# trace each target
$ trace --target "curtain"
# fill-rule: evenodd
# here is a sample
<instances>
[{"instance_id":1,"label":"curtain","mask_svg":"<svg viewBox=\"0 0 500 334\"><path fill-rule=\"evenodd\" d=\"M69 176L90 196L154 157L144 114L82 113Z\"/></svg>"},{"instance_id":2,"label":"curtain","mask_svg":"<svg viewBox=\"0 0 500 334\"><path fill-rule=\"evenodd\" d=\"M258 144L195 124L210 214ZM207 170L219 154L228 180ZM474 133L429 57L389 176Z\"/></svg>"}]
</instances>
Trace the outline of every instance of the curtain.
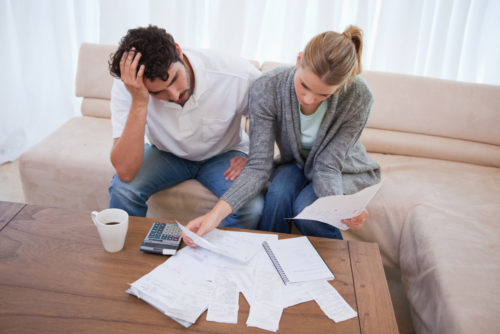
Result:
<instances>
[{"instance_id":1,"label":"curtain","mask_svg":"<svg viewBox=\"0 0 500 334\"><path fill-rule=\"evenodd\" d=\"M215 49L249 59L294 63L297 55L311 37L326 30L343 31L350 23L358 26L364 30L363 66L365 70L393 72L496 85L500 85L500 39L496 35L500 28L500 1L494 0L258 0L27 0L0 0L0 40L4 48L0 56L3 72L0 89L2 106L0 110L0 163L15 159L25 150L38 142L68 119L79 114L79 99L74 97L74 84L78 49L82 41L117 45L127 29L153 24L165 28L182 47Z\"/></svg>"},{"instance_id":2,"label":"curtain","mask_svg":"<svg viewBox=\"0 0 500 334\"><path fill-rule=\"evenodd\" d=\"M78 47L85 40L98 42L98 5L96 1L45 0L41 1L17 0L0 0L0 35L2 74L0 82L1 101L0 118L0 163L15 160L20 154L56 129L65 121L79 112L79 101L75 98L74 87Z\"/></svg>"}]
</instances>

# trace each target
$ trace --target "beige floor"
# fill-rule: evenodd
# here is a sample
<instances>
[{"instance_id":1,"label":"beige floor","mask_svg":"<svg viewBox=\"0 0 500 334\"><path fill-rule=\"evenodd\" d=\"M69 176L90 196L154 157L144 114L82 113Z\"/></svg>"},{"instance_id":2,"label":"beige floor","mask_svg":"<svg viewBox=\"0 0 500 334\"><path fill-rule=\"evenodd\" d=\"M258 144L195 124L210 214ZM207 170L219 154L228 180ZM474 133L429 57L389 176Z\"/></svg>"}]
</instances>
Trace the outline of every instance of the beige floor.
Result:
<instances>
[{"instance_id":1,"label":"beige floor","mask_svg":"<svg viewBox=\"0 0 500 334\"><path fill-rule=\"evenodd\" d=\"M7 163L0 165L0 200L3 201L17 202L21 203L25 202L22 187L18 170L18 161Z\"/></svg>"},{"instance_id":2,"label":"beige floor","mask_svg":"<svg viewBox=\"0 0 500 334\"><path fill-rule=\"evenodd\" d=\"M398 324L399 330L401 334L411 334L415 333L412 323L407 299L401 281L400 272L396 270L388 268L385 271L392 300ZM6 201L24 203L24 196L18 170L18 162L14 161L0 165L0 201Z\"/></svg>"}]
</instances>

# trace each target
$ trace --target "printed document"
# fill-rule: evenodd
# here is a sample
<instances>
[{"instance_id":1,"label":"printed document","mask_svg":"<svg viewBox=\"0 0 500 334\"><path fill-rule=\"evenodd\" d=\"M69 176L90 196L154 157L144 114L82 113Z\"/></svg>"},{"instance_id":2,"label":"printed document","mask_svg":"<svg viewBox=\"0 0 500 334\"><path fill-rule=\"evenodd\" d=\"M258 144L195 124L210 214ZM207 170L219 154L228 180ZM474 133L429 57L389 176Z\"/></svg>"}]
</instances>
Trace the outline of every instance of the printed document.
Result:
<instances>
[{"instance_id":1,"label":"printed document","mask_svg":"<svg viewBox=\"0 0 500 334\"><path fill-rule=\"evenodd\" d=\"M241 262L248 262L257 253L258 249L253 242L246 240L234 235L227 231L223 231L227 233L220 233L220 230L215 229L204 236L206 237L201 237L194 233L178 222L177 223L178 225L185 234L189 237L199 246L211 251L231 258ZM215 234L215 238L211 235Z\"/></svg>"},{"instance_id":2,"label":"printed document","mask_svg":"<svg viewBox=\"0 0 500 334\"><path fill-rule=\"evenodd\" d=\"M354 194L348 195L337 195L318 198L315 202L305 208L295 217L292 219L304 219L320 221L336 227L343 230L347 230L348 228L341 220L355 217L360 215L381 187L382 182L366 188Z\"/></svg>"}]
</instances>

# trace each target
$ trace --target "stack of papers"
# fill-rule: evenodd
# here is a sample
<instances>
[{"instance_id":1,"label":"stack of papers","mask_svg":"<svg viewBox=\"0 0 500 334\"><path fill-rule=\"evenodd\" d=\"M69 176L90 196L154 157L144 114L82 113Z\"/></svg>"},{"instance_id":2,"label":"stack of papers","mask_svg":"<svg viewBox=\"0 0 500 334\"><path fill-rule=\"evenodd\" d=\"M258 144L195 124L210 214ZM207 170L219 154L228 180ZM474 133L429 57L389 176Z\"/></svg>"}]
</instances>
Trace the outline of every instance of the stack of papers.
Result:
<instances>
[{"instance_id":1,"label":"stack of papers","mask_svg":"<svg viewBox=\"0 0 500 334\"><path fill-rule=\"evenodd\" d=\"M200 246L195 248L184 247L152 271L131 284L127 292L140 298L185 327L192 325L207 310L207 320L228 323L238 323L239 292L242 292L250 306L250 310L246 325L277 332L284 308L315 299L328 317L335 321L345 320L357 316L355 312L326 280L303 283L284 284L269 257L262 246L263 242L272 243L277 242L277 235L244 232L226 231L216 229L203 237L195 236L195 242Z\"/></svg>"}]
</instances>

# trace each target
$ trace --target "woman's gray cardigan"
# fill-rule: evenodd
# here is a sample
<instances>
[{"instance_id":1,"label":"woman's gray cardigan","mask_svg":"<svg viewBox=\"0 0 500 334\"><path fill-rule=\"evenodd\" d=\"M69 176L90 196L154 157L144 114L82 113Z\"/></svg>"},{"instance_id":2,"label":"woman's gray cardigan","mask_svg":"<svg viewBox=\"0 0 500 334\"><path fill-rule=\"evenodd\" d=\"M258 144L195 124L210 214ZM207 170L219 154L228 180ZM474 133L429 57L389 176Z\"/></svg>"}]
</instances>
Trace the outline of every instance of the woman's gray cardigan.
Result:
<instances>
[{"instance_id":1,"label":"woman's gray cardigan","mask_svg":"<svg viewBox=\"0 0 500 334\"><path fill-rule=\"evenodd\" d=\"M380 181L380 170L378 165L369 158L363 146L358 140L368 118L373 101L372 95L365 81L357 76L351 84L341 92L328 98L328 108L323 120L316 140L305 162L301 155L300 126L298 104L294 86L295 65L292 67L280 67L264 74L252 84L249 92L250 146L249 157L245 168L230 188L221 198L229 203L234 212L255 196L264 188L270 177L274 162L278 164L295 163L303 169L307 179L312 180L314 192L319 197L342 194L351 194ZM275 162L273 158L275 140L280 150L280 158Z\"/></svg>"}]
</instances>

